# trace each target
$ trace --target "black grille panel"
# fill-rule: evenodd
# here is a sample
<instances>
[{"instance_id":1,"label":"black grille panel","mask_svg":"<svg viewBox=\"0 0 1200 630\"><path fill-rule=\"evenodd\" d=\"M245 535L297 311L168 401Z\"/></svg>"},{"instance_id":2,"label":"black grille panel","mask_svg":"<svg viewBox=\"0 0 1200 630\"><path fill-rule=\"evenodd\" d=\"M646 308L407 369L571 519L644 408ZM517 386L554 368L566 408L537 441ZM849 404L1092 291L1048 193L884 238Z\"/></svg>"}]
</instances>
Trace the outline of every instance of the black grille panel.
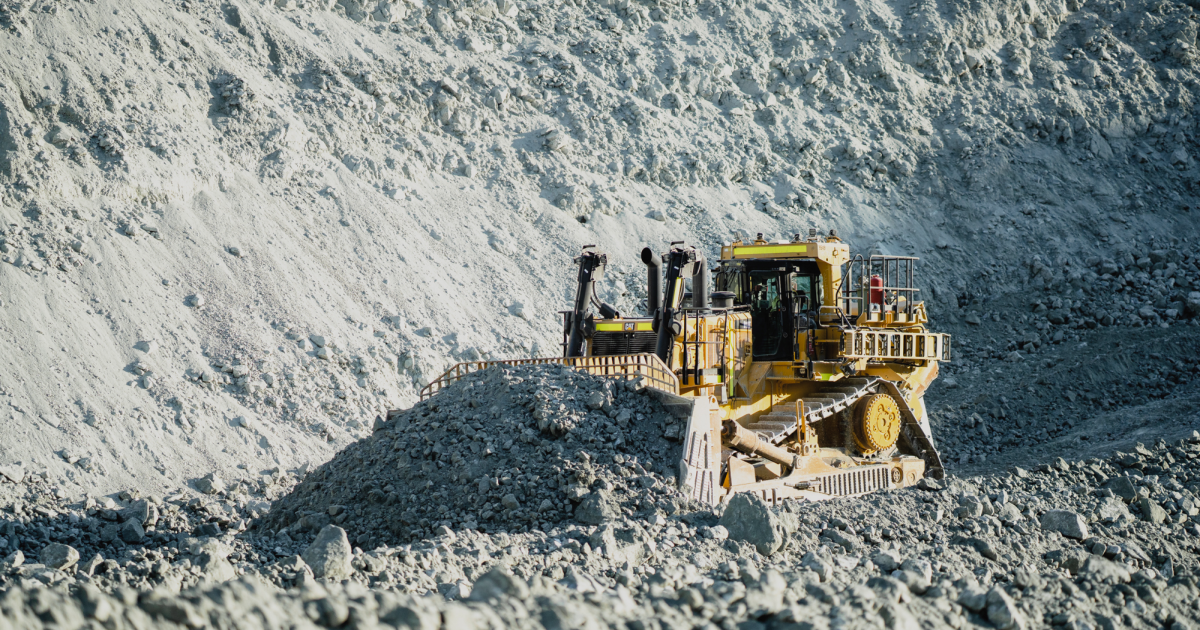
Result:
<instances>
[{"instance_id":1,"label":"black grille panel","mask_svg":"<svg viewBox=\"0 0 1200 630\"><path fill-rule=\"evenodd\" d=\"M653 353L656 349L657 339L657 334L651 331L628 332L602 331L597 331L592 338L591 355L596 356L607 356L631 354Z\"/></svg>"},{"instance_id":2,"label":"black grille panel","mask_svg":"<svg viewBox=\"0 0 1200 630\"><path fill-rule=\"evenodd\" d=\"M821 477L818 483L818 491L825 494L842 496L872 492L890 487L889 466L865 466L860 468Z\"/></svg>"}]
</instances>

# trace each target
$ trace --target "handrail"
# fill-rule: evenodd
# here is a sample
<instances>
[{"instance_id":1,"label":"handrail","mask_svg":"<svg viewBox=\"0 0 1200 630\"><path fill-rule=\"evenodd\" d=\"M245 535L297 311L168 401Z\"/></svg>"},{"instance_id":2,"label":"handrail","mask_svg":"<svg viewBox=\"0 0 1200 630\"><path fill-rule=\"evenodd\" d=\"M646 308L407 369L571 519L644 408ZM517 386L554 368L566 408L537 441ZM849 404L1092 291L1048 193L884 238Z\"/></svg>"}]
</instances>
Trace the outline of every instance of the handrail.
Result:
<instances>
[{"instance_id":1,"label":"handrail","mask_svg":"<svg viewBox=\"0 0 1200 630\"><path fill-rule=\"evenodd\" d=\"M916 333L881 330L855 330L843 332L842 338L845 350L843 356L848 359L909 359L947 361L951 360L950 335L945 333L932 333L922 332Z\"/></svg>"},{"instance_id":2,"label":"handrail","mask_svg":"<svg viewBox=\"0 0 1200 630\"><path fill-rule=\"evenodd\" d=\"M679 395L679 378L653 353L623 355L571 357L557 357L467 362L458 363L423 388L420 393L420 400L426 400L437 392L471 373L497 366L560 364L594 375L628 379L643 378L649 387L673 394Z\"/></svg>"}]
</instances>

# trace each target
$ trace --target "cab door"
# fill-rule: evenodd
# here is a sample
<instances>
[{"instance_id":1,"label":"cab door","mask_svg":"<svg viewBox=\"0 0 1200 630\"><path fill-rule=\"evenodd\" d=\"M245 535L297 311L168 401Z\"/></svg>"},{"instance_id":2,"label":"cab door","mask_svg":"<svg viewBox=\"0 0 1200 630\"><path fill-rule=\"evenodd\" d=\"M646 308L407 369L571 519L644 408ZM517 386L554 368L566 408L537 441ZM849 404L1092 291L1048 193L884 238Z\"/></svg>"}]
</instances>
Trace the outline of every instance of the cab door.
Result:
<instances>
[{"instance_id":1,"label":"cab door","mask_svg":"<svg viewBox=\"0 0 1200 630\"><path fill-rule=\"evenodd\" d=\"M816 359L815 334L816 318L821 302L821 280L819 274L792 273L787 276L787 284L789 291L789 300L792 307L792 322L794 333L793 360L797 362Z\"/></svg>"},{"instance_id":2,"label":"cab door","mask_svg":"<svg viewBox=\"0 0 1200 630\"><path fill-rule=\"evenodd\" d=\"M792 361L794 333L792 323L792 291L787 274L777 269L749 271L750 289L748 302L752 320L752 332L753 358L757 361Z\"/></svg>"}]
</instances>

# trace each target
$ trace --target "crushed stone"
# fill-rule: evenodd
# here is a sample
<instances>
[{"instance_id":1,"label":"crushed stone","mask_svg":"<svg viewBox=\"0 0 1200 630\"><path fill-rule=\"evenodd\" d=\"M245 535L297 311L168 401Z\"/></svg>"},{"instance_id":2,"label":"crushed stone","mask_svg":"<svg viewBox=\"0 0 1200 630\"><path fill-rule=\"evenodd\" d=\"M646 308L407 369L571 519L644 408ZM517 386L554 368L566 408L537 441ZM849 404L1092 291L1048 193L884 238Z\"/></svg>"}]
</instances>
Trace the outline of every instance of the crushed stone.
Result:
<instances>
[{"instance_id":1,"label":"crushed stone","mask_svg":"<svg viewBox=\"0 0 1200 630\"><path fill-rule=\"evenodd\" d=\"M685 498L677 489L675 476L686 419L675 415L645 389L636 389L634 383L593 376L559 365L498 366L468 375L416 406L390 415L370 437L357 442L308 475L291 493L277 501L262 526L286 532L317 531L331 522L343 526L363 548L433 537L439 529L476 529L486 532L545 530L571 521L594 525L635 515L674 514L684 509Z\"/></svg>"}]
</instances>

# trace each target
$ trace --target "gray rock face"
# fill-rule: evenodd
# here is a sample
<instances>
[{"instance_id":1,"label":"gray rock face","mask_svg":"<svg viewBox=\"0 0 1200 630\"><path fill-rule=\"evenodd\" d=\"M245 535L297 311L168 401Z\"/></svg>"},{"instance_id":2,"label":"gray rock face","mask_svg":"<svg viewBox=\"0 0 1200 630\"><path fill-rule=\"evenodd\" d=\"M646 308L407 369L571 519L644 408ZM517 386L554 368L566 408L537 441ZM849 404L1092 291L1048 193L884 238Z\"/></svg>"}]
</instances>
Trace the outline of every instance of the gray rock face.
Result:
<instances>
[{"instance_id":1,"label":"gray rock face","mask_svg":"<svg viewBox=\"0 0 1200 630\"><path fill-rule=\"evenodd\" d=\"M1015 523L1024 520L1024 516L1016 506L1010 503L1006 503L998 510L996 515L1002 522L1009 523Z\"/></svg>"},{"instance_id":2,"label":"gray rock face","mask_svg":"<svg viewBox=\"0 0 1200 630\"><path fill-rule=\"evenodd\" d=\"M871 578L866 582L866 586L872 589L880 599L894 603L905 603L912 600L912 595L905 584L893 578L876 576Z\"/></svg>"},{"instance_id":3,"label":"gray rock face","mask_svg":"<svg viewBox=\"0 0 1200 630\"><path fill-rule=\"evenodd\" d=\"M583 524L598 525L615 519L619 517L616 507L607 492L600 490L596 490L587 495L576 508L574 515L575 519Z\"/></svg>"},{"instance_id":4,"label":"gray rock face","mask_svg":"<svg viewBox=\"0 0 1200 630\"><path fill-rule=\"evenodd\" d=\"M610 523L604 523L589 537L589 542L593 550L602 550L607 558L615 565L621 565L628 562L631 566L636 566L645 560L649 554L649 549L645 542L648 537L646 533L640 526L634 525L628 528L619 528Z\"/></svg>"},{"instance_id":5,"label":"gray rock face","mask_svg":"<svg viewBox=\"0 0 1200 630\"><path fill-rule=\"evenodd\" d=\"M1155 524L1162 524L1166 520L1168 515L1165 509L1149 498L1143 497L1136 502L1137 506L1141 514L1142 520Z\"/></svg>"},{"instance_id":6,"label":"gray rock face","mask_svg":"<svg viewBox=\"0 0 1200 630\"><path fill-rule=\"evenodd\" d=\"M827 559L813 552L808 552L801 558L801 566L808 570L813 572L821 582L827 582L831 580L833 575L833 566Z\"/></svg>"},{"instance_id":7,"label":"gray rock face","mask_svg":"<svg viewBox=\"0 0 1200 630\"><path fill-rule=\"evenodd\" d=\"M770 555L782 548L785 542L785 532L779 519L763 501L756 495L748 493L740 493L731 498L720 520L720 524L726 528L732 540L748 542L762 555Z\"/></svg>"},{"instance_id":8,"label":"gray rock face","mask_svg":"<svg viewBox=\"0 0 1200 630\"><path fill-rule=\"evenodd\" d=\"M364 549L380 544L401 544L429 538L441 530L511 531L525 527L546 531L554 526L595 525L650 511L673 514L682 509L695 509L675 482L683 422L656 397L634 383L611 380L552 365L483 370L467 376L411 409L390 414L383 427L331 459L274 504L263 523L266 529L315 532L330 522L327 510L356 502L358 508L338 521ZM362 502L359 492L365 483L373 486L377 501ZM440 468L442 462L455 462L455 478ZM438 497L434 500L408 501L412 495Z\"/></svg>"},{"instance_id":9,"label":"gray rock face","mask_svg":"<svg viewBox=\"0 0 1200 630\"><path fill-rule=\"evenodd\" d=\"M0 573L6 573L19 567L24 563L25 557L22 551L18 549L5 557L3 561L0 561Z\"/></svg>"},{"instance_id":10,"label":"gray rock face","mask_svg":"<svg viewBox=\"0 0 1200 630\"><path fill-rule=\"evenodd\" d=\"M1105 522L1111 522L1116 521L1122 518L1129 518L1131 515L1124 501L1120 498L1114 496L1101 499L1097 507L1096 513L1099 519Z\"/></svg>"},{"instance_id":11,"label":"gray rock face","mask_svg":"<svg viewBox=\"0 0 1200 630\"><path fill-rule=\"evenodd\" d=\"M570 523L548 532L541 524L523 531L454 530L441 523L429 528L430 536L409 546L376 548L354 557L346 533L328 522L360 513L363 504L336 504L300 520L329 527L297 526L275 535L189 537L218 510L230 510L242 498L168 497L159 527L176 545L162 546L162 538L94 547L115 559L93 556L94 537L77 537L91 562L79 562L76 588L40 588L65 579L54 547L42 551L42 564L4 571L21 596L6 596L4 603L43 610L65 605L62 618L78 627L146 614L154 624L172 623L194 627L254 605L296 625L420 628L548 627L655 627L655 621L673 617L679 627L715 627L712 604L728 598L721 626L760 630L784 619L846 619L848 627L880 622L890 630L947 630L981 624L1001 630L1077 627L1070 622L1139 614L1139 605L1169 607L1180 626L1197 618L1186 583L1173 577L1191 578L1190 551L1148 538L1144 551L1129 533L1143 531L1191 540L1195 522L1177 517L1152 527L1120 517L1084 544L1051 533L1056 514L1047 514L1045 532L1025 520L1002 526L986 514L989 504L998 516L1009 506L1043 510L1047 481L1056 482L1061 470L1042 467L1026 481L950 478L943 493L910 489L840 501L789 504L773 509L751 495L732 496L722 522L709 510L680 510L666 502L591 527ZM1051 499L1066 511L1067 529L1080 527L1078 514L1129 511L1121 499L1081 484ZM1190 480L1191 470L1179 476L1165 472L1139 486L1184 514L1196 509L1191 488L1160 492ZM65 548L69 535L34 516L23 529L0 520L4 548L20 547L45 530ZM93 513L72 512L89 531L106 521L116 530L146 515L117 512L111 503ZM964 496L985 509L980 521L924 520L917 515L958 505ZM512 492L524 507L531 501L513 479L522 472L513 471L495 486L467 477L473 493L483 484L493 506ZM585 474L555 479L556 487L594 488L594 496L623 493L622 486ZM1170 448L1183 459L1200 447L1181 443L1122 460L1168 470L1157 456ZM1121 463L1098 461L1086 465L1112 479ZM289 535L318 538L303 558L294 554L305 549ZM1008 580L994 570L1018 552ZM911 519L926 531L897 526L897 517ZM767 558L758 549L769 552L781 537L787 542ZM1020 549L1006 530L1023 531ZM956 599L950 619L938 613ZM146 561L124 562L126 551ZM766 541L751 539L745 532L768 535ZM1105 596L1081 599L1077 590ZM539 518L528 510L515 518ZM727 540L731 527L740 542ZM1153 509L1143 503L1133 514Z\"/></svg>"},{"instance_id":12,"label":"gray rock face","mask_svg":"<svg viewBox=\"0 0 1200 630\"><path fill-rule=\"evenodd\" d=\"M103 557L97 553L89 560L80 565L79 566L79 570L89 576L94 575L96 570L104 561Z\"/></svg>"},{"instance_id":13,"label":"gray rock face","mask_svg":"<svg viewBox=\"0 0 1200 630\"><path fill-rule=\"evenodd\" d=\"M853 536L847 534L838 529L832 529L827 532L828 538L845 549L847 553L852 553L862 544Z\"/></svg>"},{"instance_id":14,"label":"gray rock face","mask_svg":"<svg viewBox=\"0 0 1200 630\"><path fill-rule=\"evenodd\" d=\"M1132 503L1137 497L1137 489L1130 478L1126 476L1120 476L1112 479L1107 482L1106 487L1113 491L1116 496L1121 498L1127 504Z\"/></svg>"},{"instance_id":15,"label":"gray rock face","mask_svg":"<svg viewBox=\"0 0 1200 630\"><path fill-rule=\"evenodd\" d=\"M314 575L319 578L338 579L343 579L349 576L353 570L351 565L352 551L346 532L341 528L334 525L327 525L320 532L315 540L305 551L301 556L308 566L312 568Z\"/></svg>"},{"instance_id":16,"label":"gray rock face","mask_svg":"<svg viewBox=\"0 0 1200 630\"><path fill-rule=\"evenodd\" d=\"M9 465L7 466L0 466L0 479L5 479L13 483L18 484L22 483L25 477L25 471L21 466L15 465Z\"/></svg>"},{"instance_id":17,"label":"gray rock face","mask_svg":"<svg viewBox=\"0 0 1200 630\"><path fill-rule=\"evenodd\" d=\"M66 571L77 563L80 557L79 551L65 544L53 543L43 548L39 555L39 561L43 564L51 568L59 570Z\"/></svg>"},{"instance_id":18,"label":"gray rock face","mask_svg":"<svg viewBox=\"0 0 1200 630\"><path fill-rule=\"evenodd\" d=\"M896 552L888 550L880 552L871 558L872 562L885 574L889 574L894 570L898 569L902 560Z\"/></svg>"},{"instance_id":19,"label":"gray rock face","mask_svg":"<svg viewBox=\"0 0 1200 630\"><path fill-rule=\"evenodd\" d=\"M440 612L430 598L389 595L381 598L379 613L379 620L394 627L416 630L437 630L442 627L442 620Z\"/></svg>"},{"instance_id":20,"label":"gray rock face","mask_svg":"<svg viewBox=\"0 0 1200 630\"><path fill-rule=\"evenodd\" d=\"M1001 630L1010 630L1014 629L1023 630L1026 626L1026 621L1011 597L999 587L994 587L987 594L987 616L992 625Z\"/></svg>"},{"instance_id":21,"label":"gray rock face","mask_svg":"<svg viewBox=\"0 0 1200 630\"><path fill-rule=\"evenodd\" d=\"M142 525L135 518L124 522L121 526L119 531L119 535L122 541L132 544L140 543L145 537L145 531Z\"/></svg>"},{"instance_id":22,"label":"gray rock face","mask_svg":"<svg viewBox=\"0 0 1200 630\"><path fill-rule=\"evenodd\" d=\"M157 508L147 500L141 499L134 502L121 513L122 520L135 520L144 527L149 526L157 520L158 516Z\"/></svg>"},{"instance_id":23,"label":"gray rock face","mask_svg":"<svg viewBox=\"0 0 1200 630\"><path fill-rule=\"evenodd\" d=\"M958 599L958 603L972 612L982 612L987 605L988 597L988 591L984 590L977 585L973 584L963 589L960 593Z\"/></svg>"},{"instance_id":24,"label":"gray rock face","mask_svg":"<svg viewBox=\"0 0 1200 630\"><path fill-rule=\"evenodd\" d=\"M1050 510L1043 514L1040 522L1043 529L1058 532L1066 537L1081 540L1088 537L1088 531L1085 520L1077 513L1067 510Z\"/></svg>"},{"instance_id":25,"label":"gray rock face","mask_svg":"<svg viewBox=\"0 0 1200 630\"><path fill-rule=\"evenodd\" d=\"M905 607L896 604L891 602L886 602L879 610L880 615L891 630L920 630L921 626L914 615Z\"/></svg>"},{"instance_id":26,"label":"gray rock face","mask_svg":"<svg viewBox=\"0 0 1200 630\"><path fill-rule=\"evenodd\" d=\"M525 601L529 596L529 587L523 580L506 572L499 567L495 567L478 579L473 586L469 599L473 601L487 602L498 600L506 596Z\"/></svg>"},{"instance_id":27,"label":"gray rock face","mask_svg":"<svg viewBox=\"0 0 1200 630\"><path fill-rule=\"evenodd\" d=\"M222 555L214 551L208 551L201 554L197 561L196 565L200 570L204 581L208 583L219 583L226 582L235 578L237 574L235 569L231 563Z\"/></svg>"},{"instance_id":28,"label":"gray rock face","mask_svg":"<svg viewBox=\"0 0 1200 630\"><path fill-rule=\"evenodd\" d=\"M1090 555L1084 562L1078 573L1081 577L1085 577L1097 582L1112 584L1128 582L1130 578L1130 572L1124 565L1096 555Z\"/></svg>"},{"instance_id":29,"label":"gray rock face","mask_svg":"<svg viewBox=\"0 0 1200 630\"><path fill-rule=\"evenodd\" d=\"M204 626L207 620L200 616L193 605L185 600L162 596L151 596L145 598L139 605L142 610L151 615L165 619L174 623L194 628Z\"/></svg>"},{"instance_id":30,"label":"gray rock face","mask_svg":"<svg viewBox=\"0 0 1200 630\"><path fill-rule=\"evenodd\" d=\"M207 494L216 494L225 490L225 483L213 472L199 479L194 482L196 489L202 493Z\"/></svg>"}]
</instances>

